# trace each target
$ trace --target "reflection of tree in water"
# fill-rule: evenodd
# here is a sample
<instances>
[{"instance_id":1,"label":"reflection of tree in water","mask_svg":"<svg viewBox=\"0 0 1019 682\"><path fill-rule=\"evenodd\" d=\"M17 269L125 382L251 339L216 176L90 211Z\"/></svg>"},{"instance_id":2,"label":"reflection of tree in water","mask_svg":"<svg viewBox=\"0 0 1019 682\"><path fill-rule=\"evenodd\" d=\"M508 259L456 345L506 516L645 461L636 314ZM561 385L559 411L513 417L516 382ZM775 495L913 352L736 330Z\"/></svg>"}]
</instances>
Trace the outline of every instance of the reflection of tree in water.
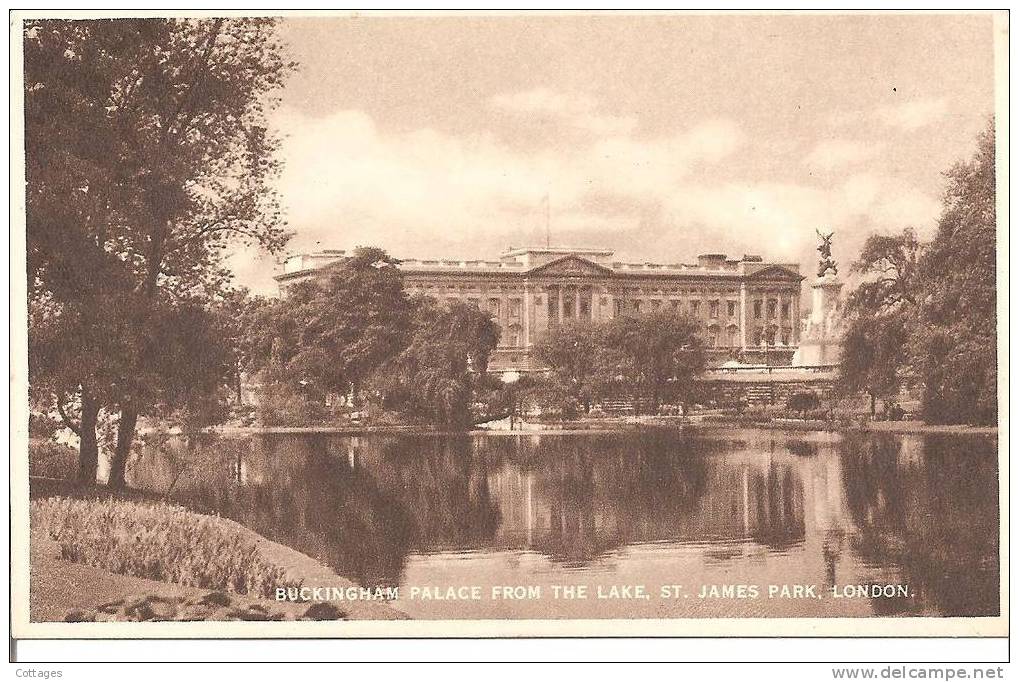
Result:
<instances>
[{"instance_id":1,"label":"reflection of tree in water","mask_svg":"<svg viewBox=\"0 0 1019 682\"><path fill-rule=\"evenodd\" d=\"M409 520L412 542L416 548L441 549L471 549L486 545L492 538L499 524L499 515L488 485L486 460L472 448L472 440L467 436L436 437L432 436L408 436L377 441L368 441L362 451L360 465L368 469L379 487L406 512Z\"/></svg>"},{"instance_id":2,"label":"reflection of tree in water","mask_svg":"<svg viewBox=\"0 0 1019 682\"><path fill-rule=\"evenodd\" d=\"M272 540L324 561L340 574L367 585L398 585L410 543L412 526L405 509L388 497L371 475L351 467L326 436L291 437L270 435L246 440L223 440L216 443L215 451L173 495L175 499L200 510L213 511L233 519ZM244 484L235 482L241 470Z\"/></svg>"},{"instance_id":3,"label":"reflection of tree in water","mask_svg":"<svg viewBox=\"0 0 1019 682\"><path fill-rule=\"evenodd\" d=\"M803 482L798 470L785 456L785 443L779 449L775 441L742 449L748 455L740 461L713 460L708 472L707 492L690 522L697 525L686 529L686 534L696 538L722 541L751 540L775 550L782 551L802 542L805 536L805 520L803 490Z\"/></svg>"},{"instance_id":4,"label":"reflection of tree in water","mask_svg":"<svg viewBox=\"0 0 1019 682\"><path fill-rule=\"evenodd\" d=\"M396 438L282 438L283 449L299 449L296 465L277 465L294 457L273 457L274 448L269 448L267 463L278 463L266 478L271 486L243 486L244 494L274 497L299 496L297 507L304 512L294 517L287 507L269 515L280 541L312 555L323 556L338 572L364 584L398 585L408 553L414 549L457 549L484 546L498 527L498 516L489 493L484 463L472 454L469 439L411 436ZM251 499L245 506L246 520L241 521L257 530L270 500Z\"/></svg>"},{"instance_id":5,"label":"reflection of tree in water","mask_svg":"<svg viewBox=\"0 0 1019 682\"><path fill-rule=\"evenodd\" d=\"M843 481L848 508L858 531L849 541L854 552L866 563L880 567L901 566L903 582L909 583L918 596L912 599L871 599L878 614L915 613L928 608L949 616L997 615L998 611L998 524L996 443L994 439L938 435L926 435L916 457L903 450L903 438L886 434L859 435L847 436L841 446Z\"/></svg>"},{"instance_id":6,"label":"reflection of tree in water","mask_svg":"<svg viewBox=\"0 0 1019 682\"><path fill-rule=\"evenodd\" d=\"M535 527L529 546L559 561L580 565L628 544L673 541L738 541L749 539L779 550L803 541L805 530L802 480L792 465L775 462L755 449L745 461L732 462L725 454L748 449L745 443L658 430L648 432L577 437L544 436L535 443L519 442L511 457L535 477ZM527 504L528 500L518 499L516 504Z\"/></svg>"},{"instance_id":7,"label":"reflection of tree in water","mask_svg":"<svg viewBox=\"0 0 1019 682\"><path fill-rule=\"evenodd\" d=\"M817 443L804 440L789 440L784 444L792 454L801 457L813 457L818 455L819 451L819 447Z\"/></svg>"}]
</instances>

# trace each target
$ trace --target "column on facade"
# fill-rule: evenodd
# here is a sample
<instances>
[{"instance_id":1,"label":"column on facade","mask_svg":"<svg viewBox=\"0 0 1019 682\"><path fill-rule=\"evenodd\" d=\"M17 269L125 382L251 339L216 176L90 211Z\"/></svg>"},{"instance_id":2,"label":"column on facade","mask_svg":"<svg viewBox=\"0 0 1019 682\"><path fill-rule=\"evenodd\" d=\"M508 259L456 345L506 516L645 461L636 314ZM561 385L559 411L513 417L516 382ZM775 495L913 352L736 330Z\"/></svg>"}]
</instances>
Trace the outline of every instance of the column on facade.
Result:
<instances>
[{"instance_id":1,"label":"column on facade","mask_svg":"<svg viewBox=\"0 0 1019 682\"><path fill-rule=\"evenodd\" d=\"M800 342L801 325L800 308L800 301L801 295L798 287L794 293L793 300L793 343L798 346Z\"/></svg>"},{"instance_id":2,"label":"column on facade","mask_svg":"<svg viewBox=\"0 0 1019 682\"><path fill-rule=\"evenodd\" d=\"M783 329L789 329L786 345L790 346L794 345L793 303L792 305L792 297L789 291L785 291L783 295L780 304L780 314L783 309L787 311L787 315L783 319Z\"/></svg>"},{"instance_id":3,"label":"column on facade","mask_svg":"<svg viewBox=\"0 0 1019 682\"><path fill-rule=\"evenodd\" d=\"M509 329L511 323L510 314L510 298L507 294L506 286L499 287L499 292L497 297L499 310L499 322L500 326L503 331L503 345L507 345L510 338Z\"/></svg>"},{"instance_id":4,"label":"column on facade","mask_svg":"<svg viewBox=\"0 0 1019 682\"><path fill-rule=\"evenodd\" d=\"M532 305L532 298L529 285L525 284L521 294L521 312L523 331L523 346L528 347L531 345L530 326L530 321Z\"/></svg>"},{"instance_id":5,"label":"column on facade","mask_svg":"<svg viewBox=\"0 0 1019 682\"><path fill-rule=\"evenodd\" d=\"M556 314L556 319L557 323L561 323L564 318L563 311L564 303L564 288L561 284L557 287L558 297L558 302Z\"/></svg>"},{"instance_id":6,"label":"column on facade","mask_svg":"<svg viewBox=\"0 0 1019 682\"><path fill-rule=\"evenodd\" d=\"M542 330L548 329L548 306L549 298L547 288L543 285L536 285L535 290L529 293L531 303L528 312L530 323L530 340L532 343L536 341Z\"/></svg>"}]
</instances>

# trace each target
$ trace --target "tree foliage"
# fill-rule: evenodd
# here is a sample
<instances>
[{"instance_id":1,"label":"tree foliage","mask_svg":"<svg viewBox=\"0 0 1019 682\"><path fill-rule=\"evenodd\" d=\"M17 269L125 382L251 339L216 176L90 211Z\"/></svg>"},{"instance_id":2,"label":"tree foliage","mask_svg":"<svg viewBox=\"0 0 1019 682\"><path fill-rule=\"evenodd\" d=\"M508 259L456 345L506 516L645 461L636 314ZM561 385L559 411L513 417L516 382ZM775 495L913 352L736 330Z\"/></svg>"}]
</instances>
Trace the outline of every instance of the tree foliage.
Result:
<instances>
[{"instance_id":1,"label":"tree foliage","mask_svg":"<svg viewBox=\"0 0 1019 682\"><path fill-rule=\"evenodd\" d=\"M918 307L910 348L915 369L924 384L923 412L929 419L942 423L971 423L994 424L997 419L997 333L995 155L994 129L991 124L978 140L978 148L973 160L955 165L947 174L948 183L936 235L920 261L918 281L924 296Z\"/></svg>"},{"instance_id":2,"label":"tree foliage","mask_svg":"<svg viewBox=\"0 0 1019 682\"><path fill-rule=\"evenodd\" d=\"M563 414L569 416L575 413L579 405L588 406L595 397L600 383L598 357L603 346L602 329L592 324L579 322L569 322L551 329L534 347L535 358L549 370L531 390L541 393L540 402L549 405L557 405Z\"/></svg>"},{"instance_id":3,"label":"tree foliage","mask_svg":"<svg viewBox=\"0 0 1019 682\"><path fill-rule=\"evenodd\" d=\"M911 229L892 236L870 236L854 268L866 278L849 298L849 321L843 343L842 384L847 390L863 390L874 398L893 395L902 383L916 383L922 390L922 414L929 422L991 424L997 420L997 323L994 135L993 120L979 138L975 157L950 169L937 231L931 243L920 243Z\"/></svg>"},{"instance_id":4,"label":"tree foliage","mask_svg":"<svg viewBox=\"0 0 1019 682\"><path fill-rule=\"evenodd\" d=\"M444 305L429 297L419 297L414 300L414 318L412 331L407 346L377 374L375 385L387 403L411 415L424 417L431 423L449 428L463 428L471 425L473 417L471 405L477 387L485 379L490 355L499 341L499 328L492 318L475 305L457 301Z\"/></svg>"},{"instance_id":5,"label":"tree foliage","mask_svg":"<svg viewBox=\"0 0 1019 682\"><path fill-rule=\"evenodd\" d=\"M381 365L394 357L406 346L411 329L412 307L404 290L402 277L396 261L374 246L355 249L354 255L333 265L319 279L299 283L289 289L285 299L269 303L257 302L245 313L247 332L240 343L247 370L265 373L269 381L299 382L321 395L359 393Z\"/></svg>"},{"instance_id":6,"label":"tree foliage","mask_svg":"<svg viewBox=\"0 0 1019 682\"><path fill-rule=\"evenodd\" d=\"M872 417L875 411L875 400L890 398L897 394L904 381L904 375L908 370L909 359L906 345L908 341L907 326L907 316L901 312L869 316L858 316L849 320L843 336L840 363L840 386L844 392L853 393L864 392L870 396Z\"/></svg>"},{"instance_id":7,"label":"tree foliage","mask_svg":"<svg viewBox=\"0 0 1019 682\"><path fill-rule=\"evenodd\" d=\"M797 391L789 396L787 403L788 409L800 412L802 417L807 411L819 408L821 402L818 394L812 391Z\"/></svg>"},{"instance_id":8,"label":"tree foliage","mask_svg":"<svg viewBox=\"0 0 1019 682\"><path fill-rule=\"evenodd\" d=\"M266 113L290 68L271 19L199 19L38 20L25 23L25 88L29 282L31 294L58 312L50 323L70 325L61 332L66 338L76 326L89 346L100 350L99 389L78 382L80 394L98 393L108 408L121 410L119 437L110 482L120 485L138 414L156 409L160 393L151 383L173 380L154 369L167 366L164 347L151 341L163 307L214 296L230 277L224 261L228 246L254 242L274 252L288 239L271 184L278 171L277 142L267 129ZM102 350L103 334L115 336L116 351ZM74 385L76 377L63 376L55 384Z\"/></svg>"},{"instance_id":9,"label":"tree foliage","mask_svg":"<svg viewBox=\"0 0 1019 682\"><path fill-rule=\"evenodd\" d=\"M858 258L852 265L852 270L867 277L850 296L848 306L850 312L857 310L880 312L889 312L905 306L915 306L918 298L918 261L921 251L921 244L912 229L906 228L902 233L890 235L875 234L868 237Z\"/></svg>"},{"instance_id":10,"label":"tree foliage","mask_svg":"<svg viewBox=\"0 0 1019 682\"><path fill-rule=\"evenodd\" d=\"M666 311L655 311L645 315L617 317L608 322L605 331L605 345L607 353L601 354L606 365L603 372L611 376L619 376L635 395L648 404L652 413L656 413L663 402L685 402L693 389L695 376L703 370L706 360L699 324L694 318Z\"/></svg>"},{"instance_id":11,"label":"tree foliage","mask_svg":"<svg viewBox=\"0 0 1019 682\"><path fill-rule=\"evenodd\" d=\"M539 401L558 407L565 415L574 412L578 404L588 405L594 400L631 396L655 414L663 402L687 402L694 389L694 376L703 370L706 359L698 321L669 311L659 311L637 316L624 316L600 323L576 323L559 326L536 346L536 356L549 370L537 387Z\"/></svg>"}]
</instances>

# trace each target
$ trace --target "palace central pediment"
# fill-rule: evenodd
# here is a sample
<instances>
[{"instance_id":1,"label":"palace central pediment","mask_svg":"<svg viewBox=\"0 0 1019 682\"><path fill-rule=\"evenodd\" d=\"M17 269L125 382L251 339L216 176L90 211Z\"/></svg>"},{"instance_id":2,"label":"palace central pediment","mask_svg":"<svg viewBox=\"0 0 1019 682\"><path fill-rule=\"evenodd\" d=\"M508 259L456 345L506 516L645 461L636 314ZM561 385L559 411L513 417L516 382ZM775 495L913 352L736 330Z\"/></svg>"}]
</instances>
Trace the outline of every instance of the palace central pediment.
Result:
<instances>
[{"instance_id":1,"label":"palace central pediment","mask_svg":"<svg viewBox=\"0 0 1019 682\"><path fill-rule=\"evenodd\" d=\"M787 268L777 265L771 265L755 272L748 277L751 279L762 280L798 282L804 279L802 275Z\"/></svg>"},{"instance_id":2,"label":"palace central pediment","mask_svg":"<svg viewBox=\"0 0 1019 682\"><path fill-rule=\"evenodd\" d=\"M554 277L601 276L610 275L614 272L609 268L584 258L570 255L549 262L531 269L528 274Z\"/></svg>"}]
</instances>

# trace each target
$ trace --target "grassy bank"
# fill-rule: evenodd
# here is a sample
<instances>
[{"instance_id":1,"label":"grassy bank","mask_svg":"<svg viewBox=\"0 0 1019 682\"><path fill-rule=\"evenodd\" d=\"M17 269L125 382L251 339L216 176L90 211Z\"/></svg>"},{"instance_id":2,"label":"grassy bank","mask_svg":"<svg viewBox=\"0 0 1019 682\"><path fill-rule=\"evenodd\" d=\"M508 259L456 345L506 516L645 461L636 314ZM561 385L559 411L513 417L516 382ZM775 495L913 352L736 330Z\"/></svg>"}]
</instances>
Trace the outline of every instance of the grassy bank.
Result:
<instances>
[{"instance_id":1,"label":"grassy bank","mask_svg":"<svg viewBox=\"0 0 1019 682\"><path fill-rule=\"evenodd\" d=\"M349 588L357 585L308 555L268 539L230 519L193 512L144 491L132 489L117 491L98 485L89 486L65 479L34 477L30 480L31 510L31 620L36 621L62 621L86 613L96 620L138 620L137 615L104 613L107 606L141 613L153 606L155 619L264 620L406 619L406 615L387 602L358 600L339 603L275 601L272 592L277 587L305 585ZM163 618L167 607L177 612L177 618ZM222 550L225 556L201 558ZM194 612L208 611L204 617L193 617ZM201 528L198 539L188 537Z\"/></svg>"},{"instance_id":2,"label":"grassy bank","mask_svg":"<svg viewBox=\"0 0 1019 682\"><path fill-rule=\"evenodd\" d=\"M300 583L287 579L283 569L264 560L255 544L249 539L207 517L170 504L113 499L76 499L61 496L31 501L31 525L59 545L61 559L104 569L113 573L211 590L223 590L262 597L271 597L277 587L297 587Z\"/></svg>"}]
</instances>

